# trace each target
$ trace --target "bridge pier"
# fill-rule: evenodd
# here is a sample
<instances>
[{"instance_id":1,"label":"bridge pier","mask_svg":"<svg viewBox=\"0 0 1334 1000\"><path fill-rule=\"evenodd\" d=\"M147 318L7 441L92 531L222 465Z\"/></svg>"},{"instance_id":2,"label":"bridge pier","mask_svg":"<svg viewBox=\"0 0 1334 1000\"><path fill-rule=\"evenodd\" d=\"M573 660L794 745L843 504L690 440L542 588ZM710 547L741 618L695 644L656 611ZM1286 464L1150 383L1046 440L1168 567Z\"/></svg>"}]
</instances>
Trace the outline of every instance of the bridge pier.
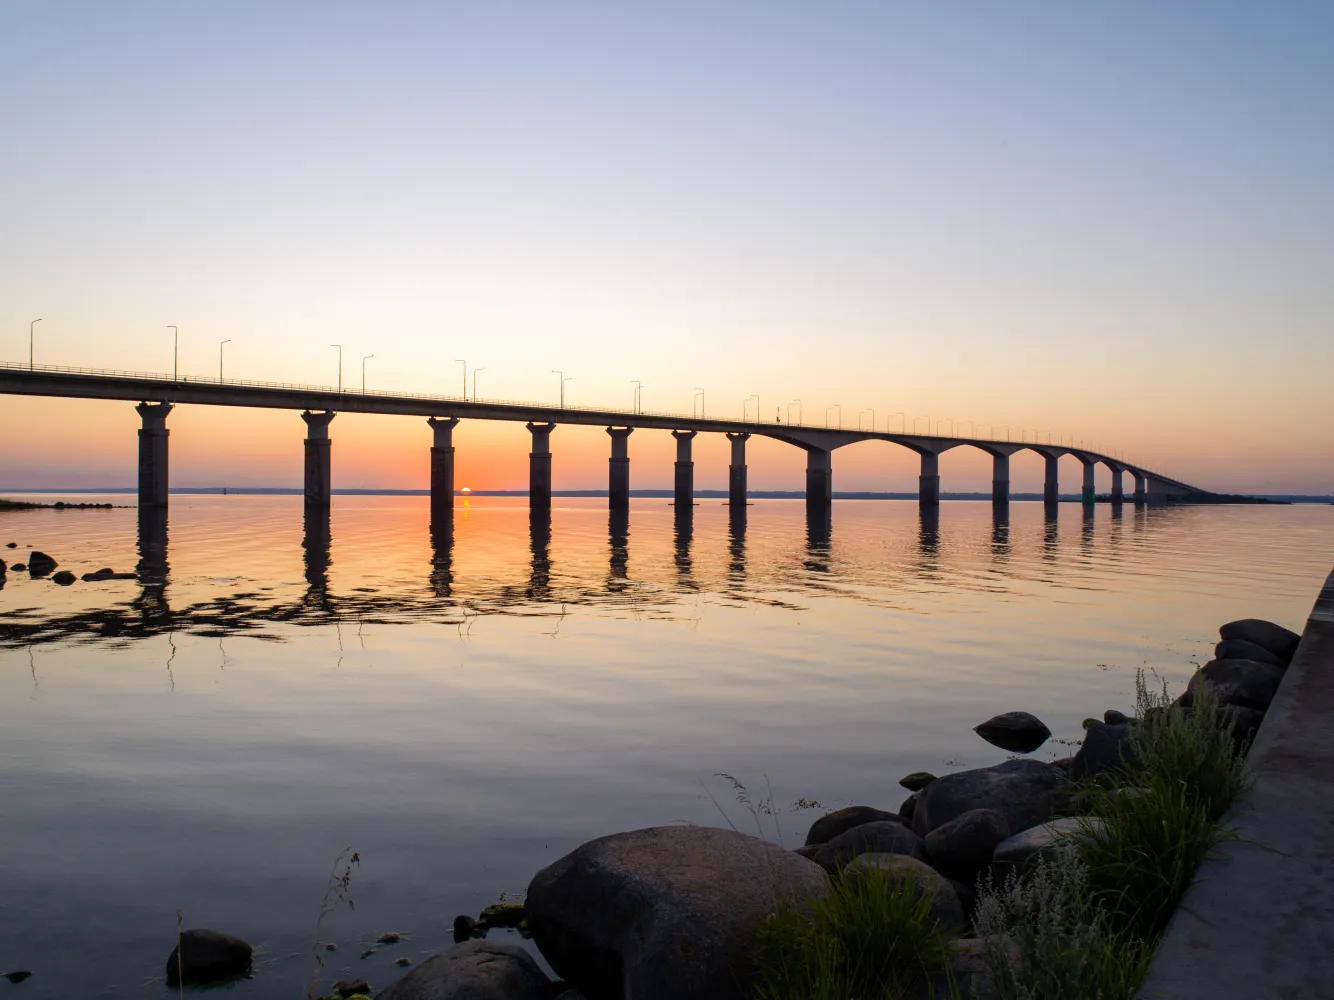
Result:
<instances>
[{"instance_id":1,"label":"bridge pier","mask_svg":"<svg viewBox=\"0 0 1334 1000\"><path fill-rule=\"evenodd\" d=\"M832 503L832 451L824 449L810 447L807 451L808 457L806 475L806 499L808 510L829 508Z\"/></svg>"},{"instance_id":2,"label":"bridge pier","mask_svg":"<svg viewBox=\"0 0 1334 1000\"><path fill-rule=\"evenodd\" d=\"M336 415L335 411L329 410L321 412L306 410L301 414L308 427L307 436L304 442L304 502L307 507L329 507L331 502L331 442L328 429L330 423Z\"/></svg>"},{"instance_id":3,"label":"bridge pier","mask_svg":"<svg viewBox=\"0 0 1334 1000\"><path fill-rule=\"evenodd\" d=\"M1095 502L1096 497L1095 486L1095 478L1096 460L1080 455L1079 459L1083 466L1081 501L1085 506L1092 506Z\"/></svg>"},{"instance_id":4,"label":"bridge pier","mask_svg":"<svg viewBox=\"0 0 1334 1000\"><path fill-rule=\"evenodd\" d=\"M1059 455L1043 453L1045 465L1044 492L1044 504L1053 505L1059 503L1059 480L1058 469Z\"/></svg>"},{"instance_id":5,"label":"bridge pier","mask_svg":"<svg viewBox=\"0 0 1334 1000\"><path fill-rule=\"evenodd\" d=\"M731 462L729 468L729 506L744 509L747 501L747 485L746 442L750 435L749 432L727 432L726 436L731 443Z\"/></svg>"},{"instance_id":6,"label":"bridge pier","mask_svg":"<svg viewBox=\"0 0 1334 1000\"><path fill-rule=\"evenodd\" d=\"M1146 478L1142 473L1132 470L1132 474L1134 481L1134 488L1133 501L1136 506L1144 506L1147 501Z\"/></svg>"},{"instance_id":7,"label":"bridge pier","mask_svg":"<svg viewBox=\"0 0 1334 1000\"><path fill-rule=\"evenodd\" d=\"M628 446L628 437L633 431L634 427L617 428L608 426L607 433L611 436L612 452L609 461L609 507L618 510L628 510L630 485Z\"/></svg>"},{"instance_id":8,"label":"bridge pier","mask_svg":"<svg viewBox=\"0 0 1334 1000\"><path fill-rule=\"evenodd\" d=\"M1112 478L1110 497L1111 503L1118 506L1124 504L1123 470L1120 466L1110 466Z\"/></svg>"},{"instance_id":9,"label":"bridge pier","mask_svg":"<svg viewBox=\"0 0 1334 1000\"><path fill-rule=\"evenodd\" d=\"M142 426L138 433L139 439L138 474L138 503L140 507L166 507L168 503L168 442L169 432L165 426L166 418L173 408L173 404L165 402L157 403L142 402L135 407L142 419Z\"/></svg>"},{"instance_id":10,"label":"bridge pier","mask_svg":"<svg viewBox=\"0 0 1334 1000\"><path fill-rule=\"evenodd\" d=\"M550 435L556 426L554 422L540 424L529 421L526 425L532 436L532 448L530 454L530 478L529 499L530 509L550 508L552 487L551 468Z\"/></svg>"},{"instance_id":11,"label":"bridge pier","mask_svg":"<svg viewBox=\"0 0 1334 1000\"><path fill-rule=\"evenodd\" d=\"M455 450L452 444L452 431L459 421L457 417L433 417L428 417L428 423L433 431L433 444L430 451L430 504L432 509L453 507L455 488Z\"/></svg>"},{"instance_id":12,"label":"bridge pier","mask_svg":"<svg viewBox=\"0 0 1334 1000\"><path fill-rule=\"evenodd\" d=\"M1005 454L993 453L993 483L992 498L993 506L1001 507L1008 504L1010 497L1010 456Z\"/></svg>"},{"instance_id":13,"label":"bridge pier","mask_svg":"<svg viewBox=\"0 0 1334 1000\"><path fill-rule=\"evenodd\" d=\"M940 499L939 457L937 453L924 451L920 453L921 467L919 478L919 504L929 506L939 505Z\"/></svg>"},{"instance_id":14,"label":"bridge pier","mask_svg":"<svg viewBox=\"0 0 1334 1000\"><path fill-rule=\"evenodd\" d=\"M689 510L693 507L693 475L692 442L698 431L672 430L672 435L676 440L677 452L674 470L674 500L679 520L682 509Z\"/></svg>"}]
</instances>

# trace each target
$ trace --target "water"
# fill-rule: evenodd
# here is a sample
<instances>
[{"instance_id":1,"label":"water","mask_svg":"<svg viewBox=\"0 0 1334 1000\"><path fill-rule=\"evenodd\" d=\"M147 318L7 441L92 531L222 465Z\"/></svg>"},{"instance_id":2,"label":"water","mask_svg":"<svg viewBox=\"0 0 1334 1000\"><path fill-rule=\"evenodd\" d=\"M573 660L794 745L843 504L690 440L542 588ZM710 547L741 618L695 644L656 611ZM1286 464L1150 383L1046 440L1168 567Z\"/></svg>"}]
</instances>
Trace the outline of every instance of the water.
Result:
<instances>
[{"instance_id":1,"label":"water","mask_svg":"<svg viewBox=\"0 0 1334 1000\"><path fill-rule=\"evenodd\" d=\"M989 715L1016 708L1037 712L1063 741L1079 739L1081 718L1131 706L1135 669L1148 666L1178 687L1208 654L1221 621L1260 615L1300 628L1334 556L1334 507L1211 507L1119 512L1063 505L1054 521L1036 504L1013 504L1006 524L986 504L946 503L933 524L911 502L837 501L828 535L793 501L757 501L742 526L719 501L701 501L684 533L664 500L635 501L627 523L610 522L603 500L564 501L534 526L521 499L473 498L433 534L425 497L336 497L330 522L304 523L300 497L174 497L168 525L139 521L135 509L0 513L0 540L11 563L39 548L75 572L142 567L143 581L80 582L67 588L11 571L0 604L0 971L31 969L27 998L168 996L160 978L181 907L186 924L237 932L260 947L255 977L229 991L239 999L301 996L321 896L336 855L350 844L363 859L351 878L356 909L328 916L319 936L337 943L325 981L355 972L380 987L398 974L394 957L423 958L449 942L451 919L523 888L532 873L590 836L678 821L755 828L721 771L782 807L765 833L798 844L813 816L797 800L898 806L901 774L988 765L1006 757L969 731ZM383 930L404 931L406 941L360 960L359 953ZM1037 757L1066 756L1069 743L1050 742Z\"/></svg>"}]
</instances>

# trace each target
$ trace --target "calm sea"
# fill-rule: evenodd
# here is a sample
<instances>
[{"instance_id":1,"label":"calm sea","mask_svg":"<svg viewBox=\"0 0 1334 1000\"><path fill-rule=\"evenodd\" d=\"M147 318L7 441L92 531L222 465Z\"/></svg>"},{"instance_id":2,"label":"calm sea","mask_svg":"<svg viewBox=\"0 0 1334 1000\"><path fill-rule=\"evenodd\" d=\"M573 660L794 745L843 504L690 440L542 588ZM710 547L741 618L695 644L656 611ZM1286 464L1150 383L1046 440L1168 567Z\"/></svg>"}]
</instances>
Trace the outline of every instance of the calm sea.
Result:
<instances>
[{"instance_id":1,"label":"calm sea","mask_svg":"<svg viewBox=\"0 0 1334 1000\"><path fill-rule=\"evenodd\" d=\"M361 854L346 907L325 918L320 939L337 943L324 981L356 973L380 987L400 973L394 958L421 959L450 942L451 919L523 889L532 873L591 836L680 821L756 829L724 773L776 804L764 833L797 845L814 815L799 803L898 805L901 774L988 765L1006 757L970 732L983 718L1014 708L1038 713L1057 736L1037 757L1067 756L1086 716L1132 707L1135 671L1147 667L1177 688L1209 654L1221 621L1266 616L1299 630L1334 557L1334 506L1083 510L1067 503L1049 520L1040 504L1015 503L1003 521L985 503L945 503L934 522L909 502L835 501L830 530L808 524L800 501L756 501L738 523L720 501L700 501L687 528L664 500L635 500L626 522L610 519L603 500L558 501L548 521L532 522L522 499L471 498L433 529L426 497L336 497L330 520L306 523L299 497L176 496L167 523L140 522L135 509L0 513L0 550L11 564L38 548L74 572L140 569L141 579L59 585L11 571L0 593L0 971L32 970L16 997L166 997L161 977L181 908L185 924L236 932L260 948L254 977L227 995L294 999L302 995L320 902L336 855L349 845ZM404 942L358 958L383 931L402 931Z\"/></svg>"}]
</instances>

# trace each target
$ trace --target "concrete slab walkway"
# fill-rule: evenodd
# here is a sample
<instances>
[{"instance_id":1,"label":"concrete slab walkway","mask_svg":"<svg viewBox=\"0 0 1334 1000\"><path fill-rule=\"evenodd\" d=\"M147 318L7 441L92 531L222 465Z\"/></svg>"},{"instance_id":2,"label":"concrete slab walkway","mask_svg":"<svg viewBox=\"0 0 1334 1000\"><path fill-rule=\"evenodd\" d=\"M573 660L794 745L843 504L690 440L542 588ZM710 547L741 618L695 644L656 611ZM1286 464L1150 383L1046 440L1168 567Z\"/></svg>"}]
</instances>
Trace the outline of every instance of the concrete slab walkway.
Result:
<instances>
[{"instance_id":1,"label":"concrete slab walkway","mask_svg":"<svg viewBox=\"0 0 1334 1000\"><path fill-rule=\"evenodd\" d=\"M1226 846L1226 857L1206 861L1169 926L1139 1000L1311 1000L1334 997L1334 576L1331 572L1313 608L1297 652L1263 724L1249 759L1256 785L1236 805L1228 821L1237 827L1244 842Z\"/></svg>"}]
</instances>

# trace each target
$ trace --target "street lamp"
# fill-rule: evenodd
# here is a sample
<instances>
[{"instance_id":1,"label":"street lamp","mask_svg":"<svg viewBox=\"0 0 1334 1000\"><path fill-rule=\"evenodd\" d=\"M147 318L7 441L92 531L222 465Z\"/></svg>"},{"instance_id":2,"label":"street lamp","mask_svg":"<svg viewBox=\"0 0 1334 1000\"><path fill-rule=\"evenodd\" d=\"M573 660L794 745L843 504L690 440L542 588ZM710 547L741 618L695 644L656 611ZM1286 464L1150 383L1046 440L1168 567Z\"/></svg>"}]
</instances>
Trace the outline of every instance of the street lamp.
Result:
<instances>
[{"instance_id":1,"label":"street lamp","mask_svg":"<svg viewBox=\"0 0 1334 1000\"><path fill-rule=\"evenodd\" d=\"M476 381L477 373L485 368L474 368L473 373L473 401L477 401L477 396Z\"/></svg>"},{"instance_id":2,"label":"street lamp","mask_svg":"<svg viewBox=\"0 0 1334 1000\"><path fill-rule=\"evenodd\" d=\"M467 390L467 362L463 359L454 359L458 362L461 363L463 367L462 372L462 398L466 401L468 397Z\"/></svg>"},{"instance_id":3,"label":"street lamp","mask_svg":"<svg viewBox=\"0 0 1334 1000\"><path fill-rule=\"evenodd\" d=\"M873 433L875 430L875 413L874 408L868 408L858 412L858 430L861 430L861 418L862 414L869 411L871 415L870 429Z\"/></svg>"},{"instance_id":4,"label":"street lamp","mask_svg":"<svg viewBox=\"0 0 1334 1000\"><path fill-rule=\"evenodd\" d=\"M791 424L791 416L790 409L793 404L797 405L798 409L798 417L797 424L802 425L802 401L799 399L791 401L788 405L788 412L789 424Z\"/></svg>"},{"instance_id":5,"label":"street lamp","mask_svg":"<svg viewBox=\"0 0 1334 1000\"><path fill-rule=\"evenodd\" d=\"M223 382L223 347L226 343L231 342L231 338L220 342L219 355L219 382ZM341 358L341 349L340 351L340 360Z\"/></svg>"},{"instance_id":6,"label":"street lamp","mask_svg":"<svg viewBox=\"0 0 1334 1000\"><path fill-rule=\"evenodd\" d=\"M33 329L36 322L43 321L39 318L30 322L30 370L32 370L34 366L33 362L34 352L34 334Z\"/></svg>"},{"instance_id":7,"label":"street lamp","mask_svg":"<svg viewBox=\"0 0 1334 1000\"><path fill-rule=\"evenodd\" d=\"M826 427L829 427L828 416L830 409L838 409L838 425L841 430L841 404L835 404L826 407Z\"/></svg>"},{"instance_id":8,"label":"street lamp","mask_svg":"<svg viewBox=\"0 0 1334 1000\"><path fill-rule=\"evenodd\" d=\"M949 422L951 426L950 429L950 436L953 436L954 432L954 422L953 418L943 418L940 420L936 421L936 436L940 436L940 426L942 423Z\"/></svg>"},{"instance_id":9,"label":"street lamp","mask_svg":"<svg viewBox=\"0 0 1334 1000\"><path fill-rule=\"evenodd\" d=\"M177 381L178 363L178 328L174 325L167 326L174 331L173 371L173 381Z\"/></svg>"},{"instance_id":10,"label":"street lamp","mask_svg":"<svg viewBox=\"0 0 1334 1000\"><path fill-rule=\"evenodd\" d=\"M743 401L743 423L746 421L748 412L748 404L751 399L755 400L757 405L756 418L756 422L759 422L759 394L755 394L747 397Z\"/></svg>"},{"instance_id":11,"label":"street lamp","mask_svg":"<svg viewBox=\"0 0 1334 1000\"><path fill-rule=\"evenodd\" d=\"M692 417L695 416L696 405L695 400L698 399L698 415L701 419L705 416L704 407L704 389L696 386L692 400Z\"/></svg>"},{"instance_id":12,"label":"street lamp","mask_svg":"<svg viewBox=\"0 0 1334 1000\"><path fill-rule=\"evenodd\" d=\"M374 354L362 357L362 393L364 394L366 390L366 368L365 364L367 360L374 357Z\"/></svg>"},{"instance_id":13,"label":"street lamp","mask_svg":"<svg viewBox=\"0 0 1334 1000\"><path fill-rule=\"evenodd\" d=\"M552 370L552 373L558 374L560 378L560 408L564 410L565 404L564 391L565 383L573 378L563 376L563 371L556 370Z\"/></svg>"},{"instance_id":14,"label":"street lamp","mask_svg":"<svg viewBox=\"0 0 1334 1000\"><path fill-rule=\"evenodd\" d=\"M906 433L906 428L905 424L906 418L904 411L900 411L889 415L887 419L887 432L889 434L893 416L897 416L900 418L901 426L900 433Z\"/></svg>"},{"instance_id":15,"label":"street lamp","mask_svg":"<svg viewBox=\"0 0 1334 1000\"><path fill-rule=\"evenodd\" d=\"M923 416L915 416L913 425L914 429L913 433L916 434L916 427L918 420L925 420L927 424L926 433L929 437L931 433L931 419L929 415Z\"/></svg>"},{"instance_id":16,"label":"street lamp","mask_svg":"<svg viewBox=\"0 0 1334 1000\"><path fill-rule=\"evenodd\" d=\"M338 351L338 390L341 394L342 388L342 346L338 344L332 344L328 346L335 347Z\"/></svg>"},{"instance_id":17,"label":"street lamp","mask_svg":"<svg viewBox=\"0 0 1334 1000\"><path fill-rule=\"evenodd\" d=\"M632 396L632 412L636 413L640 412L641 398L642 382L638 380L630 380L635 387Z\"/></svg>"}]
</instances>

